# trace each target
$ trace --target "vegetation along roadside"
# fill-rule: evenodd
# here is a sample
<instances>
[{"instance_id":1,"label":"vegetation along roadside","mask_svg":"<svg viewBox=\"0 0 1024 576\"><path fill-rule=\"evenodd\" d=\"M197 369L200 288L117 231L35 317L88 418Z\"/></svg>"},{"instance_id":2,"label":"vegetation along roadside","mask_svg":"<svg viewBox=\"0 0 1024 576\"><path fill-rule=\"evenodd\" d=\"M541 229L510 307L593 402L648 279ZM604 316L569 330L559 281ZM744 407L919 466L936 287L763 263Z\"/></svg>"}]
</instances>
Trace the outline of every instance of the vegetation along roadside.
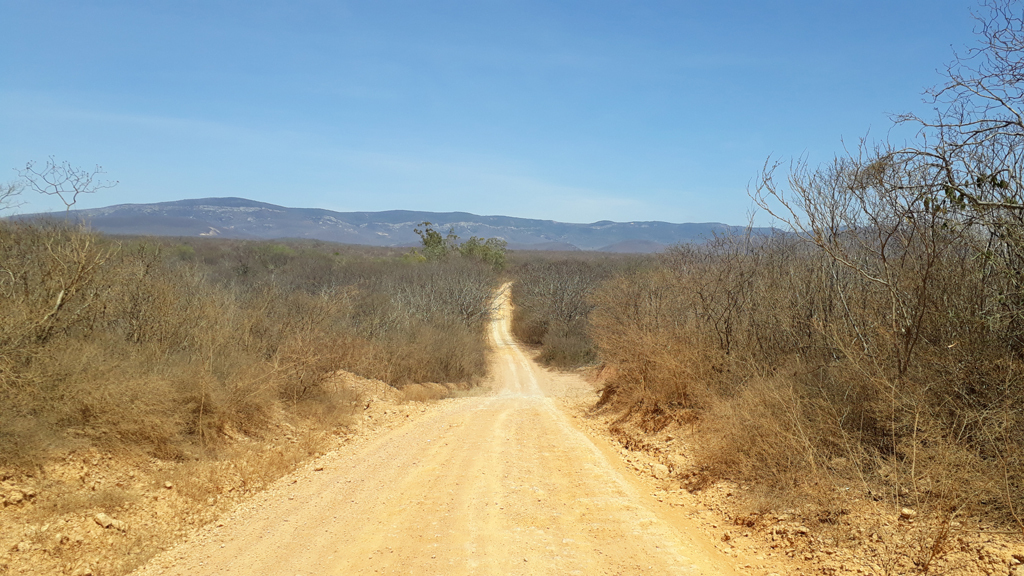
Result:
<instances>
[{"instance_id":1,"label":"vegetation along roadside","mask_svg":"<svg viewBox=\"0 0 1024 576\"><path fill-rule=\"evenodd\" d=\"M443 254L362 248L307 241L256 242L206 239L113 238L60 222L0 220L0 457L1 571L32 569L38 573L123 574L141 563L194 523L204 521L236 497L262 488L300 463L359 430L373 397L387 397L393 402L433 399L476 384L485 373L485 330L504 250L500 243L473 240L472 247ZM128 531L124 518L137 519Z\"/></svg>"},{"instance_id":2,"label":"vegetation along roadside","mask_svg":"<svg viewBox=\"0 0 1024 576\"><path fill-rule=\"evenodd\" d=\"M1021 70L1024 36L1017 2L994 2L980 19L978 47L951 63L945 83L930 92L938 111L936 117L897 116L896 123L921 131L911 145L863 142L851 153L819 167L770 161L750 192L757 205L789 228L771 235L733 235L671 249L656 258L600 272L589 262L569 262L543 276L563 279L564 286L547 290L533 274L550 262L521 267L516 299L515 332L522 341L539 345L541 358L559 367L592 363L605 386L596 413L615 416L608 423L627 445L641 449L660 433L687 434L672 472L678 485L698 493L726 483L749 488L731 511L738 523L761 532L789 555L815 561L820 550L844 550L871 559L870 573L1007 573L1024 563L1024 368L1021 355L1024 302L1021 297L1024 180ZM855 573L854 566L823 562L815 569Z\"/></svg>"}]
</instances>

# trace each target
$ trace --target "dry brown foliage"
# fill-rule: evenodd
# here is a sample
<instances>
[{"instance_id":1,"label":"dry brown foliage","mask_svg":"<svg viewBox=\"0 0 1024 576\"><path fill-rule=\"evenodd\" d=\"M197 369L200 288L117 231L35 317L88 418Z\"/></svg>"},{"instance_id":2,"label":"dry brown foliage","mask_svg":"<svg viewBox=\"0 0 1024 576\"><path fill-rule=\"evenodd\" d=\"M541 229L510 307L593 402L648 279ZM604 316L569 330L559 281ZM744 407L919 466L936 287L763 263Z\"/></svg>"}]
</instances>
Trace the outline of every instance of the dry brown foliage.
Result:
<instances>
[{"instance_id":1,"label":"dry brown foliage","mask_svg":"<svg viewBox=\"0 0 1024 576\"><path fill-rule=\"evenodd\" d=\"M559 253L555 255L536 254L516 255L511 273L516 280L512 286L512 299L514 303L512 331L519 340L540 350L539 360L548 365L569 368L591 363L596 360L596 348L589 334L589 315L594 306L589 300L589 296L601 280L607 278L616 270L635 263L635 258L586 254L566 256Z\"/></svg>"},{"instance_id":2,"label":"dry brown foliage","mask_svg":"<svg viewBox=\"0 0 1024 576\"><path fill-rule=\"evenodd\" d=\"M2 221L0 225L0 392L0 464L32 467L53 450L91 444L137 448L159 457L178 459L211 450L232 433L260 437L281 411L342 421L355 400L352 394L330 383L329 376L339 368L399 385L421 382L474 382L485 373L485 326L496 279L489 267L472 262L417 263L398 257L379 259L326 245L156 240L115 240L63 223Z\"/></svg>"},{"instance_id":3,"label":"dry brown foliage","mask_svg":"<svg viewBox=\"0 0 1024 576\"><path fill-rule=\"evenodd\" d=\"M920 216L920 202L891 185L876 170L868 188L854 166L839 166L803 175L802 208L827 212L840 206L861 212L818 216L835 227L767 238L723 237L704 245L675 247L656 267L620 273L592 291L589 323L602 360L615 369L603 400L648 423L698 419L697 442L705 479L729 478L757 487L767 507L815 505L825 519L841 515L852 500L867 499L891 511L910 506L920 514L918 523L935 526L915 557L919 566L927 567L958 520L971 516L1019 527L1024 501L1024 461L1020 448L1024 441L1024 376L1011 307L1014 284L998 284L989 260L978 256L991 239Z\"/></svg>"}]
</instances>

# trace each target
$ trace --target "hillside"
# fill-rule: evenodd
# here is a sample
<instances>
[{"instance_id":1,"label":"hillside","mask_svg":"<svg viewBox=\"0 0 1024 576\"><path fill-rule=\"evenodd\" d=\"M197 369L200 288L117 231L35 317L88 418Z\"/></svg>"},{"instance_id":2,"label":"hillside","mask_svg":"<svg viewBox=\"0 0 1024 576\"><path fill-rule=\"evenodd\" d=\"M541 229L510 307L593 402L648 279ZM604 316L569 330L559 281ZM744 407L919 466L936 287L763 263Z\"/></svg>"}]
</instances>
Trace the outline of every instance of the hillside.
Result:
<instances>
[{"instance_id":1,"label":"hillside","mask_svg":"<svg viewBox=\"0 0 1024 576\"><path fill-rule=\"evenodd\" d=\"M504 238L513 249L604 250L618 252L652 252L673 244L704 241L716 234L739 232L744 228L717 223L619 222L603 221L586 224L497 216L482 216L461 212L444 213L400 210L377 212L344 212L307 208L290 208L239 198L206 198L149 204L126 204L94 209L72 211L68 214L27 214L18 218L30 218L44 216L85 221L96 230L111 234L177 236L211 236L261 239L284 238L306 238L345 243L381 246L406 246L420 243L413 229L421 222L430 221L440 230L446 231L450 228L463 239L473 236Z\"/></svg>"}]
</instances>

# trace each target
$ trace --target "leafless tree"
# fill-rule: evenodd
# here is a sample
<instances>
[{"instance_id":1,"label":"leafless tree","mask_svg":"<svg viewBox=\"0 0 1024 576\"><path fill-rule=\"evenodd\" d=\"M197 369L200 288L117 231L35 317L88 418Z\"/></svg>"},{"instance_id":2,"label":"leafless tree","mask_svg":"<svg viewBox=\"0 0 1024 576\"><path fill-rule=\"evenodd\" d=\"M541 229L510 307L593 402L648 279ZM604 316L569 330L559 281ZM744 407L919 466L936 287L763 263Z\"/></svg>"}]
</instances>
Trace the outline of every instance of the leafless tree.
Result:
<instances>
[{"instance_id":1,"label":"leafless tree","mask_svg":"<svg viewBox=\"0 0 1024 576\"><path fill-rule=\"evenodd\" d=\"M895 345L893 360L899 375L905 372L921 336L922 318L934 298L933 269L952 239L964 233L964 227L949 226L941 209L931 201L943 182L933 166L917 157L902 154L885 145L870 147L863 141L855 154L836 158L832 163L813 170L800 161L792 165L785 183L775 177L780 164L767 164L753 194L755 202L763 209L789 225L799 236L822 250L830 259L854 272L886 301L887 323L876 327L890 334ZM850 318L851 325L858 326L857 320ZM868 342L862 340L861 345L869 349Z\"/></svg>"},{"instance_id":2,"label":"leafless tree","mask_svg":"<svg viewBox=\"0 0 1024 576\"><path fill-rule=\"evenodd\" d=\"M925 192L924 202L945 217L947 226L971 228L978 238L975 249L988 264L986 272L991 278L987 317L1009 326L1015 340L1024 343L1024 7L1018 0L984 0L979 12L974 14L979 43L965 51L957 52L945 71L946 82L926 92L936 111L932 118L909 114L896 117L898 123L919 127L920 141L895 153L922 162L934 171L939 185Z\"/></svg>"},{"instance_id":3,"label":"leafless tree","mask_svg":"<svg viewBox=\"0 0 1024 576\"><path fill-rule=\"evenodd\" d=\"M16 208L22 204L15 199L22 192L23 184L18 181L0 184L0 212L10 209Z\"/></svg>"},{"instance_id":4,"label":"leafless tree","mask_svg":"<svg viewBox=\"0 0 1024 576\"><path fill-rule=\"evenodd\" d=\"M897 122L919 126L923 143L898 152L924 158L943 176L945 200L951 208L965 210L983 218L1001 218L1003 211L1024 211L1021 164L1024 159L1024 58L1024 14L1017 0L987 0L980 5L987 13L974 14L981 43L962 52L957 52L945 71L946 82L925 92L936 109L932 119L912 114L897 116Z\"/></svg>"},{"instance_id":5,"label":"leafless tree","mask_svg":"<svg viewBox=\"0 0 1024 576\"><path fill-rule=\"evenodd\" d=\"M56 196L65 204L67 213L76 203L79 195L93 193L116 186L119 182L99 179L101 175L105 174L101 166L97 165L92 171L73 166L67 160L59 162L51 155L42 168L37 168L35 161L27 162L24 169L17 172L27 187L38 193L51 196Z\"/></svg>"}]
</instances>

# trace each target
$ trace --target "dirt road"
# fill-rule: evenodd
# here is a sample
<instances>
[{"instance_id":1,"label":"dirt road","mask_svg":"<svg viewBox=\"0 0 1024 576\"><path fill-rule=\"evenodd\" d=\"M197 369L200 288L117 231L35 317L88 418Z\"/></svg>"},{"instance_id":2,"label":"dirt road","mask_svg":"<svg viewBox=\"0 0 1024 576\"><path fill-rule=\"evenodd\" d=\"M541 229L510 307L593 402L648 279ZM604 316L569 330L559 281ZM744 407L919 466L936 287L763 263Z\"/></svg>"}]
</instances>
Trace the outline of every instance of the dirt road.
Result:
<instances>
[{"instance_id":1,"label":"dirt road","mask_svg":"<svg viewBox=\"0 0 1024 576\"><path fill-rule=\"evenodd\" d=\"M504 300L493 324L493 377L488 395L441 401L410 422L366 444L356 452L325 457L316 464L324 470L303 472L249 509L239 511L186 544L159 557L138 574L294 576L368 574L460 575L565 574L733 574L731 567L680 514L650 498L608 447L580 432L559 409L555 397L588 391L585 383L566 375L550 375L525 357L509 334L509 305Z\"/></svg>"}]
</instances>

